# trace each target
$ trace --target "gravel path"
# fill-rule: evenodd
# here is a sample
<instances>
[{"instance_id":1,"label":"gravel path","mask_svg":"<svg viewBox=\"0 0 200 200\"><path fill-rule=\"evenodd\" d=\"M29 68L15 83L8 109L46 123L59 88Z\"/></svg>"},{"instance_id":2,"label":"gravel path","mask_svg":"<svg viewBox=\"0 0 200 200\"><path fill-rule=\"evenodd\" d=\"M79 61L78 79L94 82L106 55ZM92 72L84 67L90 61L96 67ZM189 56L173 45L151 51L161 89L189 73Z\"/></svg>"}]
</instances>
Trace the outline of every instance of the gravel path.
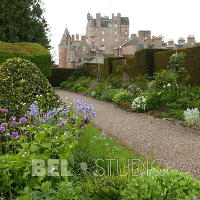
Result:
<instances>
[{"instance_id":1,"label":"gravel path","mask_svg":"<svg viewBox=\"0 0 200 200\"><path fill-rule=\"evenodd\" d=\"M114 139L119 141L135 151L138 154L147 158L159 159L162 164L161 160L165 160L168 164L168 167L182 171L186 171L191 173L199 179L200 179L200 131L189 128L183 127L177 122L173 122L166 120L160 119L156 119L151 116L144 114L127 112L118 108L112 104L74 93L59 89L57 89L56 92L61 97L64 102L66 101L66 97L69 97L71 100L76 99L82 99L86 102L94 106L97 114L97 117L94 123L96 127L103 130L106 134L111 136Z\"/></svg>"}]
</instances>

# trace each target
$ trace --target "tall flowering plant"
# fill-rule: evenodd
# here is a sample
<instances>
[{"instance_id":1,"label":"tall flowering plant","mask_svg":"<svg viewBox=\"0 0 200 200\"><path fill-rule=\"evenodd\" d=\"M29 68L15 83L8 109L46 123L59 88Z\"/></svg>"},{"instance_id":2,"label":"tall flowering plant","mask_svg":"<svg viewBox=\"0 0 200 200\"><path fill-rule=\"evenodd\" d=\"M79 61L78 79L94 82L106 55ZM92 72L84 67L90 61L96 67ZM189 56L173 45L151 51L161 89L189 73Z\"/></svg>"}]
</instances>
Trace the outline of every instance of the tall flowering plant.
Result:
<instances>
[{"instance_id":1,"label":"tall flowering plant","mask_svg":"<svg viewBox=\"0 0 200 200\"><path fill-rule=\"evenodd\" d=\"M96 114L93 110L92 105L87 105L81 100L74 100L75 107L71 113L70 108L64 105L60 105L60 107L52 109L45 113L40 110L37 101L31 104L28 111L26 115L20 118L14 116L8 117L9 111L5 108L0 111L5 115L0 124L0 150L2 154L9 153L16 153L21 152L24 154L31 153L35 153L39 154L41 153L48 152L54 157L59 156L55 153L58 152L58 147L64 153L65 151L65 156L68 156L69 150L75 145L76 139L81 134L81 130L89 123L91 119L96 117Z\"/></svg>"}]
</instances>

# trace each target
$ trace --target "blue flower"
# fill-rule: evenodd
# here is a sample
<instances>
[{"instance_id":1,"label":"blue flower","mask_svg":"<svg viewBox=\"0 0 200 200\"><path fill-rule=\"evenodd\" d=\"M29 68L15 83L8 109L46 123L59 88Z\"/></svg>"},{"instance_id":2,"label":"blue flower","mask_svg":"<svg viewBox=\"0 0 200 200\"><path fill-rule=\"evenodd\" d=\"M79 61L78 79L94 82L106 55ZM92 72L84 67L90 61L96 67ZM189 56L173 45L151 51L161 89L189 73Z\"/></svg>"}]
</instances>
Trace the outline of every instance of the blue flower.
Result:
<instances>
[{"instance_id":1,"label":"blue flower","mask_svg":"<svg viewBox=\"0 0 200 200\"><path fill-rule=\"evenodd\" d=\"M12 138L14 139L18 139L19 138L19 134L17 132L13 132L11 135Z\"/></svg>"},{"instance_id":2,"label":"blue flower","mask_svg":"<svg viewBox=\"0 0 200 200\"><path fill-rule=\"evenodd\" d=\"M9 125L7 123L3 123L2 122L1 127L5 127L5 128Z\"/></svg>"},{"instance_id":3,"label":"blue flower","mask_svg":"<svg viewBox=\"0 0 200 200\"><path fill-rule=\"evenodd\" d=\"M16 117L14 116L12 116L8 119L11 121L15 121L16 119Z\"/></svg>"},{"instance_id":4,"label":"blue flower","mask_svg":"<svg viewBox=\"0 0 200 200\"><path fill-rule=\"evenodd\" d=\"M31 103L29 110L30 108L30 115L34 117L37 117L39 114L39 110L37 104L33 103L32 105Z\"/></svg>"},{"instance_id":5,"label":"blue flower","mask_svg":"<svg viewBox=\"0 0 200 200\"><path fill-rule=\"evenodd\" d=\"M0 132L4 132L5 131L5 127L0 126Z\"/></svg>"},{"instance_id":6,"label":"blue flower","mask_svg":"<svg viewBox=\"0 0 200 200\"><path fill-rule=\"evenodd\" d=\"M18 125L18 123L14 121L12 122L11 122L10 126L13 127L19 126Z\"/></svg>"}]
</instances>

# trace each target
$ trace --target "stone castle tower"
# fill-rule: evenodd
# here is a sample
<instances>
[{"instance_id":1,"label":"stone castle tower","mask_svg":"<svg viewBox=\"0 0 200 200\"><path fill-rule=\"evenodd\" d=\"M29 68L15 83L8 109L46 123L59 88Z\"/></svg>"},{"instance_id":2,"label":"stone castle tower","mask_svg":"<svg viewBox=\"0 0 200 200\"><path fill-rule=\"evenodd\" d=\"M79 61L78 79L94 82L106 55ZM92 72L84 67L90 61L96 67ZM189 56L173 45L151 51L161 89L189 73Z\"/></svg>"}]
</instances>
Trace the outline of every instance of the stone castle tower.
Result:
<instances>
[{"instance_id":1,"label":"stone castle tower","mask_svg":"<svg viewBox=\"0 0 200 200\"><path fill-rule=\"evenodd\" d=\"M93 44L97 46L100 50L102 50L104 54L108 54L112 55L117 53L115 52L124 42L128 40L129 34L129 18L127 17L121 17L121 15L119 12L115 17L113 13L111 20L108 16L101 17L101 13L97 13L96 15L96 19L94 19L89 13L88 16L88 22L86 30L86 35L89 44Z\"/></svg>"},{"instance_id":2,"label":"stone castle tower","mask_svg":"<svg viewBox=\"0 0 200 200\"><path fill-rule=\"evenodd\" d=\"M86 62L89 62L96 57L100 55L103 56L110 55L114 55L119 56L119 50L124 43L128 40L129 36L129 17L121 17L121 14L119 12L116 17L113 13L111 19L106 16L102 17L100 13L95 14L97 19L93 18L88 12L87 19L86 35L79 38L79 34L76 34L76 38L73 34L71 37L67 28L65 30L59 45L59 66L68 68L77 66L82 64Z\"/></svg>"}]
</instances>

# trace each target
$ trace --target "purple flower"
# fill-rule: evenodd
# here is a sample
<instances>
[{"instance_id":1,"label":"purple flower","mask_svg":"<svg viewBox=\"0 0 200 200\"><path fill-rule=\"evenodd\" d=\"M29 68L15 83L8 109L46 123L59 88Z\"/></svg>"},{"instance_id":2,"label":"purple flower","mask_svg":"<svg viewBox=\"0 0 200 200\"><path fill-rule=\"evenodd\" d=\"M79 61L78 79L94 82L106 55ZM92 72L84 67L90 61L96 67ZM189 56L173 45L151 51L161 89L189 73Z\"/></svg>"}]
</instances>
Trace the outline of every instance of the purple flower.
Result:
<instances>
[{"instance_id":1,"label":"purple flower","mask_svg":"<svg viewBox=\"0 0 200 200\"><path fill-rule=\"evenodd\" d=\"M26 117L22 117L19 119L19 123L22 124L27 124L28 120Z\"/></svg>"},{"instance_id":2,"label":"purple flower","mask_svg":"<svg viewBox=\"0 0 200 200\"><path fill-rule=\"evenodd\" d=\"M10 136L10 133L5 133L4 136L6 137Z\"/></svg>"},{"instance_id":3,"label":"purple flower","mask_svg":"<svg viewBox=\"0 0 200 200\"><path fill-rule=\"evenodd\" d=\"M5 108L1 110L1 112L6 114L7 112L8 114L9 110Z\"/></svg>"},{"instance_id":4,"label":"purple flower","mask_svg":"<svg viewBox=\"0 0 200 200\"><path fill-rule=\"evenodd\" d=\"M11 122L10 126L13 127L19 126L18 125L18 123L14 121L12 122Z\"/></svg>"},{"instance_id":5,"label":"purple flower","mask_svg":"<svg viewBox=\"0 0 200 200\"><path fill-rule=\"evenodd\" d=\"M5 127L0 126L0 132L4 132L5 131Z\"/></svg>"},{"instance_id":6,"label":"purple flower","mask_svg":"<svg viewBox=\"0 0 200 200\"><path fill-rule=\"evenodd\" d=\"M11 135L12 138L14 139L18 139L19 138L19 134L17 132L13 132Z\"/></svg>"},{"instance_id":7,"label":"purple flower","mask_svg":"<svg viewBox=\"0 0 200 200\"><path fill-rule=\"evenodd\" d=\"M39 114L39 109L37 105L38 104L33 104L35 103L31 104L29 108L30 110L30 115L34 117L38 116Z\"/></svg>"},{"instance_id":8,"label":"purple flower","mask_svg":"<svg viewBox=\"0 0 200 200\"><path fill-rule=\"evenodd\" d=\"M16 119L16 117L14 116L12 116L8 119L11 121L15 121Z\"/></svg>"},{"instance_id":9,"label":"purple flower","mask_svg":"<svg viewBox=\"0 0 200 200\"><path fill-rule=\"evenodd\" d=\"M2 123L1 126L2 127L6 128L8 125L7 123Z\"/></svg>"},{"instance_id":10,"label":"purple flower","mask_svg":"<svg viewBox=\"0 0 200 200\"><path fill-rule=\"evenodd\" d=\"M96 118L96 112L93 112L92 115L93 118Z\"/></svg>"}]
</instances>

